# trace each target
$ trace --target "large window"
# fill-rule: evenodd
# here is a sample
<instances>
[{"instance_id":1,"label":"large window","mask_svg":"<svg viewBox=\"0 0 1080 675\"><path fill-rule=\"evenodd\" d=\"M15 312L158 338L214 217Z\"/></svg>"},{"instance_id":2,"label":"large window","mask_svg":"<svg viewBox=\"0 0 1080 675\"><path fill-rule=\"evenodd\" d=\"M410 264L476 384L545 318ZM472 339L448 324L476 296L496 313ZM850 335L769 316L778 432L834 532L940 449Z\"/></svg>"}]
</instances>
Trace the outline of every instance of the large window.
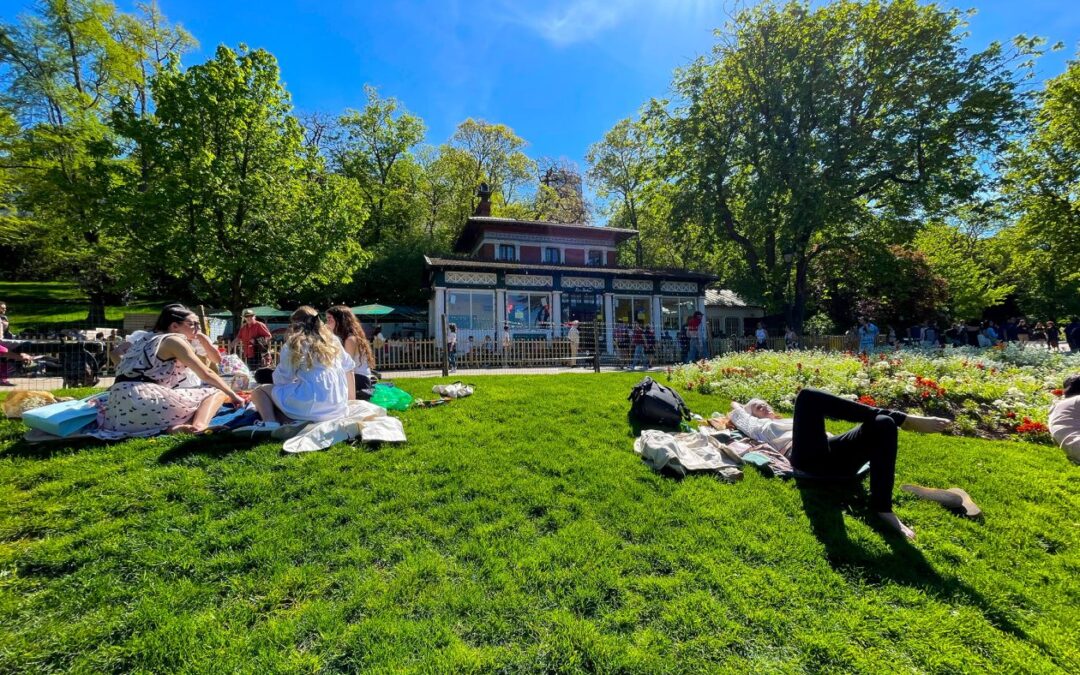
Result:
<instances>
[{"instance_id":1,"label":"large window","mask_svg":"<svg viewBox=\"0 0 1080 675\"><path fill-rule=\"evenodd\" d=\"M602 266L604 256L603 251L597 250L589 250L588 253L587 264L590 266Z\"/></svg>"},{"instance_id":2,"label":"large window","mask_svg":"<svg viewBox=\"0 0 1080 675\"><path fill-rule=\"evenodd\" d=\"M511 244L498 244L497 259L499 260L512 261L516 260L516 256L515 245Z\"/></svg>"},{"instance_id":3,"label":"large window","mask_svg":"<svg viewBox=\"0 0 1080 675\"><path fill-rule=\"evenodd\" d=\"M697 304L696 298L684 298L664 297L661 302L663 319L662 324L663 330L673 338L696 310Z\"/></svg>"},{"instance_id":4,"label":"large window","mask_svg":"<svg viewBox=\"0 0 1080 675\"><path fill-rule=\"evenodd\" d=\"M506 295L507 309L507 320L512 328L550 328L552 320L550 294L546 293L528 293L508 291Z\"/></svg>"},{"instance_id":5,"label":"large window","mask_svg":"<svg viewBox=\"0 0 1080 675\"><path fill-rule=\"evenodd\" d=\"M547 263L557 264L561 262L561 252L559 248L549 247L544 248L544 262Z\"/></svg>"},{"instance_id":6,"label":"large window","mask_svg":"<svg viewBox=\"0 0 1080 675\"><path fill-rule=\"evenodd\" d=\"M448 323L455 323L460 330L490 330L494 328L495 321L494 294L490 291L467 291L447 290L446 312Z\"/></svg>"},{"instance_id":7,"label":"large window","mask_svg":"<svg viewBox=\"0 0 1080 675\"><path fill-rule=\"evenodd\" d=\"M724 331L727 337L739 337L743 334L740 326L741 322L740 318L734 317L727 317L725 320L725 327Z\"/></svg>"},{"instance_id":8,"label":"large window","mask_svg":"<svg viewBox=\"0 0 1080 675\"><path fill-rule=\"evenodd\" d=\"M616 324L632 325L640 321L646 326L651 325L651 297L616 297L614 303L614 318Z\"/></svg>"}]
</instances>

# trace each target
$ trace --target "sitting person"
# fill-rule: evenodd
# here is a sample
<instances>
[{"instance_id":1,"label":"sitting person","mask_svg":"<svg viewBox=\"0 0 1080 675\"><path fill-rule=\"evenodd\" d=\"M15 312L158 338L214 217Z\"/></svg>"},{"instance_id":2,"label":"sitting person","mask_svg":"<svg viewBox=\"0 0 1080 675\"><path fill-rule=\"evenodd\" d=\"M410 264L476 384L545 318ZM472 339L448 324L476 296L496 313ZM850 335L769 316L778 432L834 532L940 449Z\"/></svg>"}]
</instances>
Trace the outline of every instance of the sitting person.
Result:
<instances>
[{"instance_id":1,"label":"sitting person","mask_svg":"<svg viewBox=\"0 0 1080 675\"><path fill-rule=\"evenodd\" d=\"M1063 397L1052 405L1048 420L1048 425L1050 433L1055 442L1062 448L1073 462L1080 463L1080 375L1072 375L1065 379L1063 386Z\"/></svg>"},{"instance_id":2,"label":"sitting person","mask_svg":"<svg viewBox=\"0 0 1080 675\"><path fill-rule=\"evenodd\" d=\"M326 324L329 329L341 342L344 349L356 365L353 371L353 376L355 383L355 398L359 400L369 400L374 393L372 371L376 362L374 354L361 325L349 307L341 305L329 307L326 313L327 317Z\"/></svg>"},{"instance_id":3,"label":"sitting person","mask_svg":"<svg viewBox=\"0 0 1080 675\"><path fill-rule=\"evenodd\" d=\"M98 430L126 435L152 435L165 431L172 433L193 433L203 431L225 401L243 404L243 400L211 369L197 356L192 347L199 333L199 322L195 314L179 303L164 307L151 332L142 332L128 343L117 367L117 376L98 415ZM189 371L208 386L187 387Z\"/></svg>"},{"instance_id":4,"label":"sitting person","mask_svg":"<svg viewBox=\"0 0 1080 675\"><path fill-rule=\"evenodd\" d=\"M901 412L872 407L819 390L807 388L800 391L795 400L793 418L780 418L764 400L754 398L745 405L733 401L730 420L738 429L758 442L766 443L789 458L794 468L810 474L854 475L865 462L870 461L870 494L872 507L888 525L910 539L914 538L914 532L900 521L892 511L892 497L897 449L897 428L925 433L942 431L949 423L947 419L909 415ZM826 418L861 423L841 436L829 436L825 428Z\"/></svg>"},{"instance_id":5,"label":"sitting person","mask_svg":"<svg viewBox=\"0 0 1080 675\"><path fill-rule=\"evenodd\" d=\"M279 417L290 420L323 421L339 418L347 414L348 402L355 397L355 382L351 372L356 365L313 307L301 306L291 316L291 325L279 358L279 363L273 374L273 384L260 385L252 393L252 401L262 418L264 427L270 429L280 426Z\"/></svg>"}]
</instances>

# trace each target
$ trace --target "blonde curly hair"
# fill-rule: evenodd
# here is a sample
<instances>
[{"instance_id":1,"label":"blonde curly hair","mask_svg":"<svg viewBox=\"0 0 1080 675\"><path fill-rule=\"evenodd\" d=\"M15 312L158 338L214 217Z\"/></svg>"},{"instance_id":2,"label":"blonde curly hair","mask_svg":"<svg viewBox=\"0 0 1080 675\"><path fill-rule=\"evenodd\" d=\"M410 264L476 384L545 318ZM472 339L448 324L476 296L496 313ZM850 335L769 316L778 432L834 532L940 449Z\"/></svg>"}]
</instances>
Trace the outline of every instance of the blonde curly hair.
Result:
<instances>
[{"instance_id":1,"label":"blonde curly hair","mask_svg":"<svg viewBox=\"0 0 1080 675\"><path fill-rule=\"evenodd\" d=\"M291 364L294 369L312 369L316 361L326 367L334 364L342 348L338 340L320 318L318 313L313 307L304 305L298 308L290 317L292 324L285 342L291 351Z\"/></svg>"}]
</instances>

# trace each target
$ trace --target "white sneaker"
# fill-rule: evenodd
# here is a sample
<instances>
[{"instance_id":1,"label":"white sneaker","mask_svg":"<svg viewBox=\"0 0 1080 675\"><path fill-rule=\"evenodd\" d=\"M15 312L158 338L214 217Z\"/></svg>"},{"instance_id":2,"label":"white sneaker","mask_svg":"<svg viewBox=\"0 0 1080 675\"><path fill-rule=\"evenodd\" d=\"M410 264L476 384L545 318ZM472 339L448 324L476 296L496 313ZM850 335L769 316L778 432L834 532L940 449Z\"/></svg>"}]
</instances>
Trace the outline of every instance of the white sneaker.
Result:
<instances>
[{"instance_id":1,"label":"white sneaker","mask_svg":"<svg viewBox=\"0 0 1080 675\"><path fill-rule=\"evenodd\" d=\"M237 432L247 432L253 435L258 434L268 434L279 428L281 425L277 422L269 422L260 420L251 425L236 428L232 431Z\"/></svg>"}]
</instances>

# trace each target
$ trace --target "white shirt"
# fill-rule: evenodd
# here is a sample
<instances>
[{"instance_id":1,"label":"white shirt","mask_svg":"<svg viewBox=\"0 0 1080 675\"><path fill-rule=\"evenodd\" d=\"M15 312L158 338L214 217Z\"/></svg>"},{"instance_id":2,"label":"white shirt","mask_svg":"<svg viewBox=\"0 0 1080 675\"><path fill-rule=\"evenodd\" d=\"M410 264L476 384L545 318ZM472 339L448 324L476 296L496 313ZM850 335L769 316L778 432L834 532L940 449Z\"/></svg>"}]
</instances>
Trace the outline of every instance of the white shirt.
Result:
<instances>
[{"instance_id":1,"label":"white shirt","mask_svg":"<svg viewBox=\"0 0 1080 675\"><path fill-rule=\"evenodd\" d=\"M580 340L580 336L578 328L575 324L568 329L567 337L570 343L577 345Z\"/></svg>"},{"instance_id":2,"label":"white shirt","mask_svg":"<svg viewBox=\"0 0 1080 675\"><path fill-rule=\"evenodd\" d=\"M271 396L275 404L285 415L295 420L324 421L339 418L347 413L349 400L347 379L355 365L354 360L341 348L333 362L329 367L315 360L311 369L293 369L291 348L285 344L280 353L279 364L273 374L274 387L271 391Z\"/></svg>"},{"instance_id":3,"label":"white shirt","mask_svg":"<svg viewBox=\"0 0 1080 675\"><path fill-rule=\"evenodd\" d=\"M1080 462L1080 395L1063 399L1056 402L1051 406L1048 422L1049 431L1053 439L1063 448L1073 461Z\"/></svg>"},{"instance_id":4,"label":"white shirt","mask_svg":"<svg viewBox=\"0 0 1080 675\"><path fill-rule=\"evenodd\" d=\"M793 418L770 419L754 417L745 409L734 408L729 415L729 419L740 431L759 443L765 443L769 445L775 450L786 455L790 449L793 437Z\"/></svg>"}]
</instances>

